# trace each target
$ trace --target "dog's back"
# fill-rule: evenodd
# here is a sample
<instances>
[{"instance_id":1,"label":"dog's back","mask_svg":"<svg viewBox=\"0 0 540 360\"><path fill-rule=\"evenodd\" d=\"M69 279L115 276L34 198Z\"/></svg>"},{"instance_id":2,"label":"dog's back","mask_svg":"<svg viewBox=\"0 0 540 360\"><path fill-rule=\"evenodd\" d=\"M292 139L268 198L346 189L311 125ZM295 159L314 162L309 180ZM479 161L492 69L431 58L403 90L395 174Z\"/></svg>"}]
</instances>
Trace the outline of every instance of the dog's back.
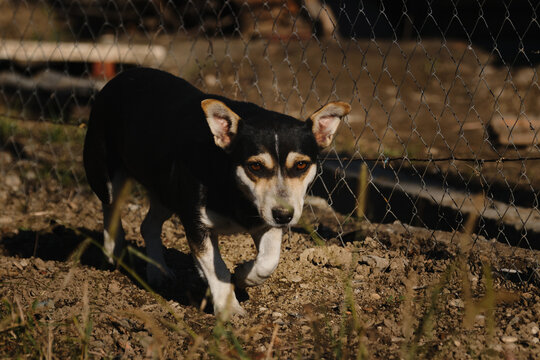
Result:
<instances>
[{"instance_id":1,"label":"dog's back","mask_svg":"<svg viewBox=\"0 0 540 360\"><path fill-rule=\"evenodd\" d=\"M102 202L111 202L110 188L109 184L116 171L124 171L128 177L134 178L148 188L157 190L167 188L169 197L171 190L182 188L177 181L184 181L183 187L190 185L186 183L186 173L182 174L182 179L178 179L178 173L186 167L197 166L190 162L188 155L196 153L199 162L204 161L215 163L221 156L215 146L202 109L199 105L205 94L182 79L158 70L138 68L122 73L108 83L97 96L90 117L84 150L84 163L87 176L90 185ZM203 176L199 171L196 176Z\"/></svg>"}]
</instances>

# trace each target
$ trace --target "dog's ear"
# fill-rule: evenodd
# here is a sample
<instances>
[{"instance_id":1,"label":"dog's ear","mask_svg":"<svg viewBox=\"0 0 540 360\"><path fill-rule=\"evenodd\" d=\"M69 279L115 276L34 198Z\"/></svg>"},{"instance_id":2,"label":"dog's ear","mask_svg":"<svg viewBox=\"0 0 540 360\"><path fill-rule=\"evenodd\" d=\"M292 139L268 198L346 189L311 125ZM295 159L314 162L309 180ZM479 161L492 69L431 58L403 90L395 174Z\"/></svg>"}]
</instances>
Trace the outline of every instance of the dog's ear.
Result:
<instances>
[{"instance_id":1,"label":"dog's ear","mask_svg":"<svg viewBox=\"0 0 540 360\"><path fill-rule=\"evenodd\" d=\"M324 148L330 145L340 123L341 118L349 113L352 107L349 104L342 102L331 102L324 106L309 117L312 123L312 131L315 137L315 139L320 148Z\"/></svg>"},{"instance_id":2,"label":"dog's ear","mask_svg":"<svg viewBox=\"0 0 540 360\"><path fill-rule=\"evenodd\" d=\"M240 117L222 102L215 99L206 99L201 102L201 106L204 112L211 131L214 137L215 144L220 147L226 150L232 142L237 132Z\"/></svg>"}]
</instances>

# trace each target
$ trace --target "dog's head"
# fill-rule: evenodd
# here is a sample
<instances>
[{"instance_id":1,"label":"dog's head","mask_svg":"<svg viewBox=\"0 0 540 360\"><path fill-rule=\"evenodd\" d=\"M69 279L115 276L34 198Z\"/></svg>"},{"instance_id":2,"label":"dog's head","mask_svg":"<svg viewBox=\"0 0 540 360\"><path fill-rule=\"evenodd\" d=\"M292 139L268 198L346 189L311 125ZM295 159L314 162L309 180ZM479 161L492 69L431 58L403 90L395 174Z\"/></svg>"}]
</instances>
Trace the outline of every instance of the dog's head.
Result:
<instances>
[{"instance_id":1,"label":"dog's head","mask_svg":"<svg viewBox=\"0 0 540 360\"><path fill-rule=\"evenodd\" d=\"M331 144L342 117L349 113L351 105L341 102L332 102L318 110L303 122L289 116L265 110L246 112L243 119L221 101L214 99L206 99L201 103L216 145L230 154L235 167L234 171L237 183L244 193L257 207L259 214L266 223L275 227L292 225L298 222L301 215L306 191L316 175L316 161L319 151Z\"/></svg>"}]
</instances>

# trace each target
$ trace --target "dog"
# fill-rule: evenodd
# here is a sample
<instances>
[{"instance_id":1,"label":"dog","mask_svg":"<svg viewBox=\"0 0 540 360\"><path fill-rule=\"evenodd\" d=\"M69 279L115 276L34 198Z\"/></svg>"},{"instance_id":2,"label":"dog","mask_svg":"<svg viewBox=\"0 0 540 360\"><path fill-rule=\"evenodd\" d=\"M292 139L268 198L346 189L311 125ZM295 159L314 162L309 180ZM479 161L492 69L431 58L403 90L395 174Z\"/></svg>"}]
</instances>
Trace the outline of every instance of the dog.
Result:
<instances>
[{"instance_id":1,"label":"dog","mask_svg":"<svg viewBox=\"0 0 540 360\"><path fill-rule=\"evenodd\" d=\"M349 113L350 105L343 102L331 102L314 113L305 121L262 108L252 103L231 100L222 96L206 94L182 79L163 71L146 68L135 68L121 73L107 83L96 96L90 115L83 153L84 165L89 185L102 203L104 222L104 250L110 261L121 254L124 238L121 220L114 210L125 182L130 178L141 184L148 192L150 204L149 210L140 227L148 257L154 260L146 265L148 283L158 286L175 275L165 265L161 239L162 224L174 214L178 215L184 227L189 245L199 271L209 285L215 314L226 318L231 315L246 313L235 296L234 286L243 288L260 284L271 275L278 265L283 229L297 223L301 215L306 191L316 176L318 152L331 144L341 118ZM218 234L248 232L252 237L258 252L256 259L236 266L233 279L219 252Z\"/></svg>"}]
</instances>

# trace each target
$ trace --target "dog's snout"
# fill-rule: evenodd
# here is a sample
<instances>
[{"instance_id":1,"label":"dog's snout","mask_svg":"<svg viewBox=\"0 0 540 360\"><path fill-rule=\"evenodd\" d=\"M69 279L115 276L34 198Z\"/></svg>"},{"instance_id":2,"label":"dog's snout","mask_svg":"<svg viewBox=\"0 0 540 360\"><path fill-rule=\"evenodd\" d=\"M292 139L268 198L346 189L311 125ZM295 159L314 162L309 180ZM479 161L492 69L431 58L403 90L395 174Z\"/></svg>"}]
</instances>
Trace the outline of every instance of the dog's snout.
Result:
<instances>
[{"instance_id":1,"label":"dog's snout","mask_svg":"<svg viewBox=\"0 0 540 360\"><path fill-rule=\"evenodd\" d=\"M284 225L288 223L292 220L294 212L294 210L292 209L278 207L272 209L272 215L274 219L277 224Z\"/></svg>"}]
</instances>

